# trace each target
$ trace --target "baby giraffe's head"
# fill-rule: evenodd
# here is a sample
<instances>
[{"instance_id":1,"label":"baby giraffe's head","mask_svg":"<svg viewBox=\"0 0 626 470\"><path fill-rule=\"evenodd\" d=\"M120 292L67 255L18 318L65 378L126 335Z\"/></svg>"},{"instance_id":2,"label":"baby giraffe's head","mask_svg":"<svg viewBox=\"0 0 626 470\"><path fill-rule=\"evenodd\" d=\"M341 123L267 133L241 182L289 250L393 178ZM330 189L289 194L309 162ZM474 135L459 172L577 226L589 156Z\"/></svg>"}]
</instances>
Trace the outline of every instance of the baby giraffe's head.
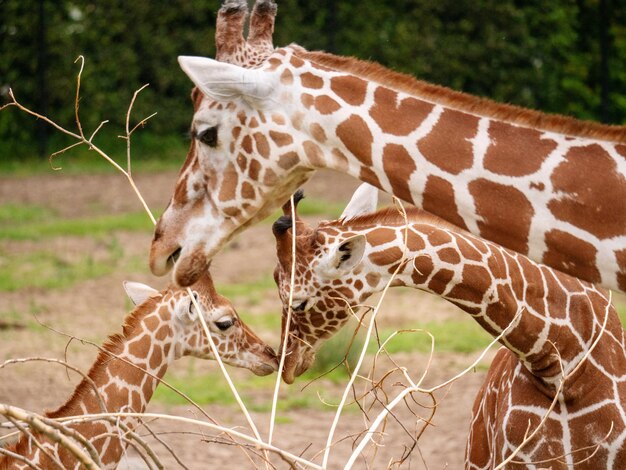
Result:
<instances>
[{"instance_id":1,"label":"baby giraffe's head","mask_svg":"<svg viewBox=\"0 0 626 470\"><path fill-rule=\"evenodd\" d=\"M268 346L242 322L229 300L216 292L210 275L207 271L190 288L201 311L195 307L186 288L170 287L160 292L146 285L135 282L125 282L124 287L132 302L140 309L151 305L151 312L143 318L150 341L164 345L163 355L172 354L173 360L185 356L193 356L205 359L215 359L198 316L202 314L209 330L213 341L223 362L230 365L249 369L257 375L268 375L277 369L277 361L273 349Z\"/></svg>"},{"instance_id":2,"label":"baby giraffe's head","mask_svg":"<svg viewBox=\"0 0 626 470\"><path fill-rule=\"evenodd\" d=\"M376 210L377 198L377 188L363 185L355 193L339 220L321 222L314 228L308 225L298 216L297 205L303 197L302 190L294 194L294 220L290 202L283 206L283 215L273 224L273 232L276 239L278 261L274 273L282 304L282 338L286 333L286 322L290 305L292 310L283 375L285 382L290 383L309 368L315 357L315 350L344 326L350 317L352 308L356 306L370 294L368 278L360 266L366 247L366 239L364 235L357 234L344 227L345 222ZM294 241L293 234L295 226L295 263L293 291L290 299Z\"/></svg>"}]
</instances>

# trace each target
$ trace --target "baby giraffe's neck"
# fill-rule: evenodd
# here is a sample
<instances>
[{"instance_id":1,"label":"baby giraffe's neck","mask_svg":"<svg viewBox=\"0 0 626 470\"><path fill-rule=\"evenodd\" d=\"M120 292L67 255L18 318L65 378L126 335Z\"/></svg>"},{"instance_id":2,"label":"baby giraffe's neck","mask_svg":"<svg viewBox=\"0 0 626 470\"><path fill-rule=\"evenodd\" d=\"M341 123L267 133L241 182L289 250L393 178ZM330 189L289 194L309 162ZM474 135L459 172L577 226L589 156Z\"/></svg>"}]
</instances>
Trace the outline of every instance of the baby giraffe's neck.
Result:
<instances>
[{"instance_id":1,"label":"baby giraffe's neck","mask_svg":"<svg viewBox=\"0 0 626 470\"><path fill-rule=\"evenodd\" d=\"M171 312L167 311L167 304L157 308L157 301L152 299L137 308L127 317L121 334L111 336L103 346L88 374L89 380L83 379L67 403L54 412L46 413L49 418L56 418L107 412L126 412L139 413L144 411L154 392L159 380L165 373L169 364L180 355L180 351L175 351L174 334L171 325ZM98 421L71 425L74 429L93 444L105 468L115 468L126 446L118 437L121 433L114 422ZM43 468L56 466L24 435L16 445L16 452L31 460L40 462ZM74 468L77 464L71 455L59 445L43 441L48 451L59 459L68 468ZM136 419L123 418L119 420L131 429L135 427Z\"/></svg>"},{"instance_id":2,"label":"baby giraffe's neck","mask_svg":"<svg viewBox=\"0 0 626 470\"><path fill-rule=\"evenodd\" d=\"M591 285L545 266L538 264L523 256L467 233L440 227L434 224L417 222L409 225L408 230L403 226L390 226L360 230L350 226L344 227L351 233L365 235L367 243L361 267L356 269L360 276L369 276L362 284L368 289L361 293L360 300L383 289L399 266L399 271L392 284L410 286L433 293L455 304L468 313L487 331L494 336L502 335L501 342L515 354L534 375L551 384L562 376L559 354L566 373L577 364L582 353L590 347L611 306L605 293ZM616 316L613 311L607 324L607 330L614 329L617 333L619 325L614 325Z\"/></svg>"}]
</instances>

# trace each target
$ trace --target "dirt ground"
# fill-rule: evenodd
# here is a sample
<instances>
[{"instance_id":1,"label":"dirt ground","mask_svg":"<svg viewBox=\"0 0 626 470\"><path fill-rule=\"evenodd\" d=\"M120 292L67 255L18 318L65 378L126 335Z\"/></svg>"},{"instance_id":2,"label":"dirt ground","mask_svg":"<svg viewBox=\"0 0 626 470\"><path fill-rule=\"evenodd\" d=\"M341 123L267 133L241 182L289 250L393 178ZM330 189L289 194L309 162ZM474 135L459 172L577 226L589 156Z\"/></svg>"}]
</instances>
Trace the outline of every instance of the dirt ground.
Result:
<instances>
[{"instance_id":1,"label":"dirt ground","mask_svg":"<svg viewBox=\"0 0 626 470\"><path fill-rule=\"evenodd\" d=\"M140 269L132 271L117 270L107 276L83 281L64 289L26 289L0 293L0 312L17 311L67 334L100 343L112 332L118 331L128 305L120 283L128 278L159 287L165 286L166 279L152 277L145 262ZM61 173L15 179L0 176L0 204L30 204L48 207L63 217L71 218L141 211L140 206L123 177L114 175L68 176ZM416 448L401 468L423 469L461 468L472 403L487 370L483 365L435 395L440 402L433 420L419 440ZM35 411L53 408L64 402L77 382L77 376L69 376L61 368L47 364L34 363L0 368L0 401ZM262 223L243 233L215 259L211 270L217 284L248 282L271 275L275 261L274 245L269 223ZM0 360L24 357L66 357L69 362L86 370L97 354L93 347L73 340L68 346L67 337L40 327L0 331ZM165 434L164 438L174 449L188 468L249 468L253 465L239 448L212 442L213 432L160 421L153 428L164 432L185 431L189 434ZM318 409L292 410L282 414L273 440L281 448L310 458L323 447L335 410L328 406L327 411ZM380 439L377 454L371 468L385 468L392 459L401 456L405 447L410 447L416 430L425 425L415 414L426 420L430 412L427 396L419 396L409 407L401 405ZM390 296L379 320L382 326L400 326L434 318L461 317L461 313L449 304L422 293L412 291ZM0 241L0 254L26 252L43 247L72 256L98 252L103 242L101 237L56 237L38 241ZM336 173L319 173L304 189L310 197L333 202L347 202L358 182ZM359 412L347 411L335 435L342 439L333 450L330 468L341 468L349 455L356 435L364 429L364 418ZM165 207L176 177L174 172L136 176L137 182L150 207L158 211ZM461 371L473 361L474 355L436 353L425 380L425 386L439 384ZM115 234L126 257L138 256L146 259L151 237L149 232L120 232ZM244 418L235 406L207 405L205 410L222 424L247 429ZM409 369L413 377L419 377L424 370L428 359L425 354L403 353L394 358ZM279 311L278 297L273 291L254 304L237 306L251 316L259 312ZM171 406L154 402L147 411L198 417L188 406ZM262 435L267 433L270 413L252 413ZM173 458L162 446L154 445L167 468L178 468ZM404 381L400 376L388 380L387 393L393 396L402 389L393 383ZM304 383L296 382L293 386L282 385L282 395L298 394ZM124 468L145 468L137 456L130 453ZM272 346L278 343L279 331L259 331ZM330 396L338 397L342 387L329 382L325 387ZM274 462L280 469L288 466L275 457ZM233 370L235 381L245 373ZM361 460L355 468L367 468ZM180 369L188 367L183 358Z\"/></svg>"}]
</instances>

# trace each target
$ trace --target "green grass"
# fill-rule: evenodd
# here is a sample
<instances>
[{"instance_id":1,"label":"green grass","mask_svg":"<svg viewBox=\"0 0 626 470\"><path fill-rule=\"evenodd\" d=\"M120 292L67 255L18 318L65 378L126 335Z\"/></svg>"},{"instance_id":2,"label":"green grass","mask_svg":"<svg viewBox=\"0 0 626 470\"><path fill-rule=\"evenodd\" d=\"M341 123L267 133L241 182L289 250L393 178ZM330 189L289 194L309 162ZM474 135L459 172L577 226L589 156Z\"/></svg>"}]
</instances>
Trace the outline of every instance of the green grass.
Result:
<instances>
[{"instance_id":1,"label":"green grass","mask_svg":"<svg viewBox=\"0 0 626 470\"><path fill-rule=\"evenodd\" d=\"M616 309L622 323L622 325L626 325L626 304L615 304Z\"/></svg>"},{"instance_id":2,"label":"green grass","mask_svg":"<svg viewBox=\"0 0 626 470\"><path fill-rule=\"evenodd\" d=\"M444 322L427 322L412 329L429 331L435 337L435 351L442 351L462 353L469 353L482 350L494 339L476 323L469 321L448 320ZM406 331L398 334L387 343L386 350L391 354L401 352L421 352L428 353L431 349L431 337L423 331L414 332ZM381 345L396 330L387 329L380 331L380 339ZM378 348L378 344L370 343L369 352L374 353ZM413 328L404 328L403 330L408 330Z\"/></svg>"},{"instance_id":3,"label":"green grass","mask_svg":"<svg viewBox=\"0 0 626 470\"><path fill-rule=\"evenodd\" d=\"M62 219L54 216L49 212L35 206L25 206L21 212L29 217L39 211L45 215L42 219L34 218L22 218L5 219L6 222L0 225L0 240L39 240L46 238L61 236L86 236L90 237L109 234L114 231L153 231L153 225L145 213L140 212L111 215L104 215L96 217L76 219ZM0 206L0 223L3 209L5 213L13 208L5 206ZM9 223L12 219L16 223Z\"/></svg>"},{"instance_id":4,"label":"green grass","mask_svg":"<svg viewBox=\"0 0 626 470\"><path fill-rule=\"evenodd\" d=\"M0 151L0 176L25 177L54 171L52 167L61 167L64 173L76 174L95 173L110 173L119 171L95 152L84 146L78 146L59 156L55 157L51 166L47 157L41 158L36 156L37 149L35 143L26 145L20 144L19 148L7 148L5 153ZM131 143L132 171L137 172L145 172L171 170L177 170L183 164L188 148L188 142L185 137L176 135L162 135L139 132L133 136ZM106 128L96 136L94 143L121 166L126 167L126 142L116 136L122 132ZM49 155L75 142L61 135L52 134L48 151Z\"/></svg>"},{"instance_id":5,"label":"green grass","mask_svg":"<svg viewBox=\"0 0 626 470\"><path fill-rule=\"evenodd\" d=\"M0 206L0 230L4 229L7 225L22 225L30 223L37 223L54 217L54 214L52 210L48 208L35 205L27 205L5 204Z\"/></svg>"},{"instance_id":6,"label":"green grass","mask_svg":"<svg viewBox=\"0 0 626 470\"><path fill-rule=\"evenodd\" d=\"M301 216L322 216L330 220L338 218L345 208L345 203L340 203L330 202L319 199L313 199L305 197L298 205L298 214ZM265 219L263 222L271 224L283 215L282 209L278 209L270 216Z\"/></svg>"},{"instance_id":7,"label":"green grass","mask_svg":"<svg viewBox=\"0 0 626 470\"><path fill-rule=\"evenodd\" d=\"M239 312L245 320L246 324L256 331L256 330L279 331L281 327L281 311L277 307L277 310L269 313L263 313L251 314L244 311L243 312ZM221 290L217 291L221 293Z\"/></svg>"},{"instance_id":8,"label":"green grass","mask_svg":"<svg viewBox=\"0 0 626 470\"><path fill-rule=\"evenodd\" d=\"M70 262L62 258L59 253L41 250L18 255L3 253L0 257L0 292L9 292L27 288L58 289L66 288L84 280L98 278L109 274L119 269L128 269L139 265L144 261L131 257L124 257L124 252L118 241L114 238L106 245L107 255L102 259L97 260L89 254L82 257L76 261Z\"/></svg>"},{"instance_id":9,"label":"green grass","mask_svg":"<svg viewBox=\"0 0 626 470\"><path fill-rule=\"evenodd\" d=\"M217 292L231 300L244 297L250 305L256 305L260 302L264 295L269 290L276 291L276 286L272 276L268 275L260 278L254 281L234 284L218 284L216 287Z\"/></svg>"},{"instance_id":10,"label":"green grass","mask_svg":"<svg viewBox=\"0 0 626 470\"><path fill-rule=\"evenodd\" d=\"M170 384L183 392L199 405L220 405L237 406L236 401L225 380L218 371L206 374L196 374L188 373L181 377L166 375L165 380ZM249 410L259 412L267 412L271 410L271 394L275 384L276 376L257 377L251 374L244 379L236 381L236 387ZM285 396L281 396L277 404L278 411L287 411L295 409L328 409L320 401L317 395L318 388L309 386L306 390L294 392L289 390ZM160 385L153 396L153 401L171 405L183 405L188 403L185 399L167 387Z\"/></svg>"}]
</instances>

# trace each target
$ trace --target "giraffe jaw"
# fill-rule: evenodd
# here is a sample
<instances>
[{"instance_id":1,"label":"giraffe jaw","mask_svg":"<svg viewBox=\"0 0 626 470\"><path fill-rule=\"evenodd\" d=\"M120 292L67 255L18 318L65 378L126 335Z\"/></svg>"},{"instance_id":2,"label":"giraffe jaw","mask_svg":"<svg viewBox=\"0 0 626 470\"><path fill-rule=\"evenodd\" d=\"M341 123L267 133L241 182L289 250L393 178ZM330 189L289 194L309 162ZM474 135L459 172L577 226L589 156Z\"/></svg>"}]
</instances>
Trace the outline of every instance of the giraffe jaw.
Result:
<instances>
[{"instance_id":1,"label":"giraffe jaw","mask_svg":"<svg viewBox=\"0 0 626 470\"><path fill-rule=\"evenodd\" d=\"M282 376L284 382L288 384L292 384L298 376L302 375L311 365L314 361L315 357L315 352L311 349L307 347L302 349L299 345L294 347L290 347L286 355Z\"/></svg>"}]
</instances>

